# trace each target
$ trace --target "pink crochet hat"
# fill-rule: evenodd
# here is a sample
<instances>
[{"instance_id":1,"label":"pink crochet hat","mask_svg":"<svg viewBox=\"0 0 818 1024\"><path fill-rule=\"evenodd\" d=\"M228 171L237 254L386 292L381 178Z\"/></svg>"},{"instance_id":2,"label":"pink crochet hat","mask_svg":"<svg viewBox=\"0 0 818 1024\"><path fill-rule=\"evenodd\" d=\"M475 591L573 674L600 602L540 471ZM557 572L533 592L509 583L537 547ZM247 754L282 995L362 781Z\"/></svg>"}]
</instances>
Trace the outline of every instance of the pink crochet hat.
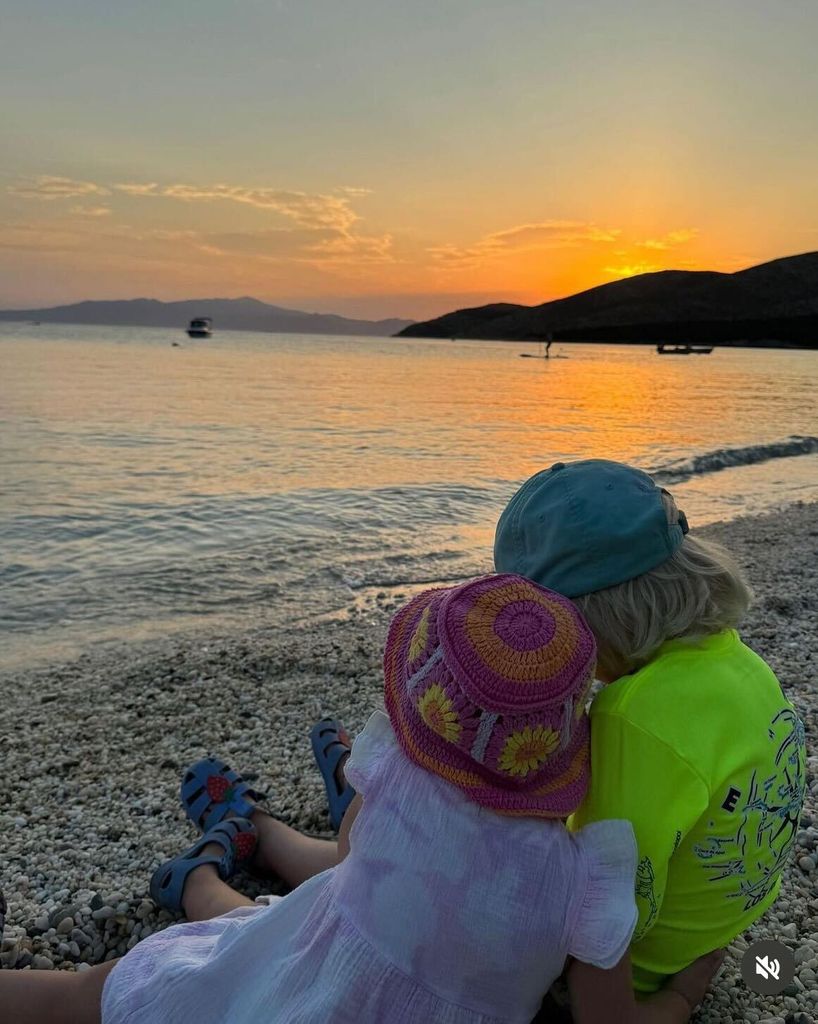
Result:
<instances>
[{"instance_id":1,"label":"pink crochet hat","mask_svg":"<svg viewBox=\"0 0 818 1024\"><path fill-rule=\"evenodd\" d=\"M582 802L589 779L589 727L585 707L596 661L596 644L587 624L570 600L517 575L504 574L484 577L457 587L425 591L407 604L392 620L384 652L385 702L397 739L410 760L461 788L471 800L500 813L544 817L568 817Z\"/></svg>"}]
</instances>

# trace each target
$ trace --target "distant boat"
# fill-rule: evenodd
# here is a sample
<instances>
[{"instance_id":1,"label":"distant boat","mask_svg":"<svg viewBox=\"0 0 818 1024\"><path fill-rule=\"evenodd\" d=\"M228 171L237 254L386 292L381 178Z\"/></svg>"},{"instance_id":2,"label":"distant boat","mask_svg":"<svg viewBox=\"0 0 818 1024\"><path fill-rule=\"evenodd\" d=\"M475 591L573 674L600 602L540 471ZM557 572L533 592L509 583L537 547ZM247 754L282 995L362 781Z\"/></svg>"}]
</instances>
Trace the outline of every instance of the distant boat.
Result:
<instances>
[{"instance_id":1,"label":"distant boat","mask_svg":"<svg viewBox=\"0 0 818 1024\"><path fill-rule=\"evenodd\" d=\"M191 320L187 329L188 336L192 338L206 338L212 336L212 319L208 317L196 318Z\"/></svg>"},{"instance_id":2,"label":"distant boat","mask_svg":"<svg viewBox=\"0 0 818 1024\"><path fill-rule=\"evenodd\" d=\"M659 344L656 350L658 354L663 355L711 354L713 350L713 346L708 347L704 346L694 346L686 345L669 347L663 344Z\"/></svg>"}]
</instances>

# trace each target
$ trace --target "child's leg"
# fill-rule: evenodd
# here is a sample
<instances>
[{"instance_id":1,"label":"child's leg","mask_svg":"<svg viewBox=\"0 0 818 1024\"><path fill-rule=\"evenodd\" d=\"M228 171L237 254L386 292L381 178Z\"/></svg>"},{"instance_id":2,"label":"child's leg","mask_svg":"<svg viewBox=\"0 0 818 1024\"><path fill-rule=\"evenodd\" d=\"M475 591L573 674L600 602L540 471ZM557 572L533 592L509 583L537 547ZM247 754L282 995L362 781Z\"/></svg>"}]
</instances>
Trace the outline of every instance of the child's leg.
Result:
<instances>
[{"instance_id":1,"label":"child's leg","mask_svg":"<svg viewBox=\"0 0 818 1024\"><path fill-rule=\"evenodd\" d=\"M337 865L339 859L337 842L304 835L282 822L258 810L252 817L258 836L258 850L254 861L260 869L279 876L290 886L294 888L312 876Z\"/></svg>"},{"instance_id":2,"label":"child's leg","mask_svg":"<svg viewBox=\"0 0 818 1024\"><path fill-rule=\"evenodd\" d=\"M186 879L182 896L182 905L187 919L191 921L209 920L241 907L254 906L253 902L233 889L219 877L214 865L208 864L195 868Z\"/></svg>"},{"instance_id":3,"label":"child's leg","mask_svg":"<svg viewBox=\"0 0 818 1024\"><path fill-rule=\"evenodd\" d=\"M258 869L280 876L290 887L295 888L307 879L338 864L339 859L338 842L307 836L261 811L257 811L251 816L257 831L258 845L254 863ZM204 865L193 870L187 878L183 892L182 903L187 919L195 921L216 917L243 906L253 906L253 902L238 893L220 879L214 865ZM201 853L212 852L218 856L218 847L206 848Z\"/></svg>"},{"instance_id":4,"label":"child's leg","mask_svg":"<svg viewBox=\"0 0 818 1024\"><path fill-rule=\"evenodd\" d=\"M0 1024L100 1024L102 991L106 978L117 962L113 960L80 973L61 971L0 970Z\"/></svg>"}]
</instances>

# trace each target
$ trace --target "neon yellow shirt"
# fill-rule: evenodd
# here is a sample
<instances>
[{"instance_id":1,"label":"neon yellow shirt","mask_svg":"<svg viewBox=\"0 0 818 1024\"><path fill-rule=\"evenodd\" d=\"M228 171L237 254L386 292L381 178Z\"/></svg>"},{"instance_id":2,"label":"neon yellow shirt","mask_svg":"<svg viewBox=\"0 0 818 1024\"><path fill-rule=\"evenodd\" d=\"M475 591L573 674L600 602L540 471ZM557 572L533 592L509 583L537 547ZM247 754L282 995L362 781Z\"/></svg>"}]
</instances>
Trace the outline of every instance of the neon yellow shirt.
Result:
<instances>
[{"instance_id":1,"label":"neon yellow shirt","mask_svg":"<svg viewBox=\"0 0 818 1024\"><path fill-rule=\"evenodd\" d=\"M601 819L629 819L633 825L639 850L636 892L639 917L631 949L636 990L655 991L665 978L703 954L732 940L771 905L778 893L781 873L795 840L805 788L804 728L769 667L730 630L698 641L668 641L648 666L603 688L591 706L591 783L586 801L568 825L573 828Z\"/></svg>"}]
</instances>

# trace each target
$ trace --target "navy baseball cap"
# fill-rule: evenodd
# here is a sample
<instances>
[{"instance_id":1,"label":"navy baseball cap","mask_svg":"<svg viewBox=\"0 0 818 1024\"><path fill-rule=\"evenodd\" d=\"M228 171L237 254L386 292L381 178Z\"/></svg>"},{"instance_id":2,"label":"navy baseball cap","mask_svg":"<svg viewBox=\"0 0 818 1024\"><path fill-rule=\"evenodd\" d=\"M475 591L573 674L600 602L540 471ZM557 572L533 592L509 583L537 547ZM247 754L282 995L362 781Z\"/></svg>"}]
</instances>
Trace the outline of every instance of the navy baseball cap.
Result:
<instances>
[{"instance_id":1,"label":"navy baseball cap","mask_svg":"<svg viewBox=\"0 0 818 1024\"><path fill-rule=\"evenodd\" d=\"M529 478L513 496L500 517L495 535L494 558L496 572L519 574L568 597L577 597L622 583L657 567L674 553L688 531L687 519L681 511L677 523L669 523L662 499L663 492L645 472L617 462L596 459L565 463L559 462Z\"/></svg>"}]
</instances>

